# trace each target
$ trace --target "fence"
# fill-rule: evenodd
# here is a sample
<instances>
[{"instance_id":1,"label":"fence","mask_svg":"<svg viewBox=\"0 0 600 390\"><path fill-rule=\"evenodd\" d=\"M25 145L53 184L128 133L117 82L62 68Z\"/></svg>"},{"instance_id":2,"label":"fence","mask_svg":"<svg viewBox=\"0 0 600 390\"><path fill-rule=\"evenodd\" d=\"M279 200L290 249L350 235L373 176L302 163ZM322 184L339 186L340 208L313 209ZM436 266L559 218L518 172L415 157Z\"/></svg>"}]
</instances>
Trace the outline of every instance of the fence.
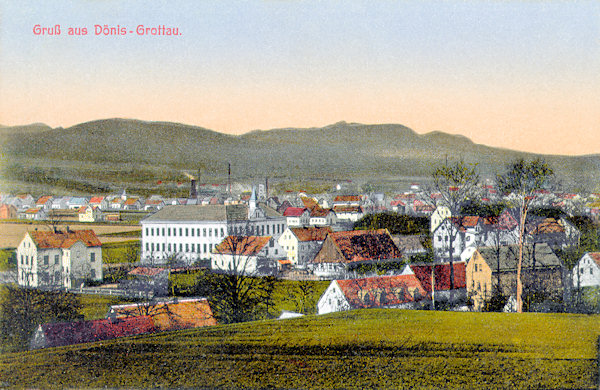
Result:
<instances>
[{"instance_id":1,"label":"fence","mask_svg":"<svg viewBox=\"0 0 600 390\"><path fill-rule=\"evenodd\" d=\"M68 292L78 294L106 295L111 296L117 296L131 298L149 299L153 298L154 294L152 291L148 291L130 290L115 288L84 287L79 288L72 288L67 290Z\"/></svg>"}]
</instances>

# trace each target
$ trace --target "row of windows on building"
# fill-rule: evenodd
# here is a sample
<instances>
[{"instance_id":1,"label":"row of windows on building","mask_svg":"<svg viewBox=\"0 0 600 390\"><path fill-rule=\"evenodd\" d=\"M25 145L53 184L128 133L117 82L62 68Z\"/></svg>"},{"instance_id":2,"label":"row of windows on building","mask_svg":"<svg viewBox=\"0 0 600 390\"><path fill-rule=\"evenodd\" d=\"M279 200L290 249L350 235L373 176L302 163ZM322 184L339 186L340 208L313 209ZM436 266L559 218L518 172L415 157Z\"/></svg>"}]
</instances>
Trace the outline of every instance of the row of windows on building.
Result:
<instances>
[{"instance_id":1,"label":"row of windows on building","mask_svg":"<svg viewBox=\"0 0 600 390\"><path fill-rule=\"evenodd\" d=\"M211 253L213 248L213 244L199 244L190 244L188 243L184 244L180 243L178 244L164 243L160 244L150 243L146 242L145 247L146 252L164 252L169 253L178 252L207 253Z\"/></svg>"},{"instance_id":2,"label":"row of windows on building","mask_svg":"<svg viewBox=\"0 0 600 390\"><path fill-rule=\"evenodd\" d=\"M218 237L225 238L225 228L182 228L184 227L176 228L164 227L160 228L146 227L145 232L145 236L160 237ZM248 226L236 226L232 227L232 234L243 235L262 235L281 234L285 229L285 224L278 224L270 225L266 225L256 226L252 225Z\"/></svg>"},{"instance_id":3,"label":"row of windows on building","mask_svg":"<svg viewBox=\"0 0 600 390\"><path fill-rule=\"evenodd\" d=\"M21 265L33 265L33 262L35 258L35 256L21 255L20 257ZM44 255L42 258L42 263L44 266L48 266L50 262L49 255ZM58 255L54 255L54 265L58 265L60 262L60 255L56 254ZM96 254L92 252L91 254L90 252L90 262L95 262L95 256Z\"/></svg>"}]
</instances>

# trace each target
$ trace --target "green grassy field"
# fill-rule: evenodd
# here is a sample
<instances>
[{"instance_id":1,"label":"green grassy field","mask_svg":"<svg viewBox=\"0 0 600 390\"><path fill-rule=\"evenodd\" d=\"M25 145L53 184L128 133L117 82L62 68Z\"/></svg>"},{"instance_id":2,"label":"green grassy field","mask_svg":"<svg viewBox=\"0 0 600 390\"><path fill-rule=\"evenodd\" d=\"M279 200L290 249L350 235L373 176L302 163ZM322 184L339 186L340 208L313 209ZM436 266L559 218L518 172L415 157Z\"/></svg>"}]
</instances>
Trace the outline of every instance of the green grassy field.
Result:
<instances>
[{"instance_id":1,"label":"green grassy field","mask_svg":"<svg viewBox=\"0 0 600 390\"><path fill-rule=\"evenodd\" d=\"M0 271L6 271L16 269L16 262L14 257L15 255L15 249L13 248L8 248L4 249L0 249Z\"/></svg>"},{"instance_id":2,"label":"green grassy field","mask_svg":"<svg viewBox=\"0 0 600 390\"><path fill-rule=\"evenodd\" d=\"M598 368L596 364L596 341L600 333L600 316L553 314L537 314L467 313L393 310L364 310L316 317L311 316L285 321L271 320L174 332L75 346L0 356L0 379L6 386L52 388L77 387L174 387L213 388L293 388L311 389L328 388L454 388L458 389L537 388L596 388Z\"/></svg>"},{"instance_id":3,"label":"green grassy field","mask_svg":"<svg viewBox=\"0 0 600 390\"><path fill-rule=\"evenodd\" d=\"M84 320L92 320L105 318L109 306L131 302L131 300L128 300L121 297L85 294L78 295L82 306L80 314L84 315Z\"/></svg>"},{"instance_id":4,"label":"green grassy field","mask_svg":"<svg viewBox=\"0 0 600 390\"><path fill-rule=\"evenodd\" d=\"M141 244L139 240L129 240L127 241L104 243L102 247L103 261L105 263L130 263L139 261L139 249Z\"/></svg>"}]
</instances>

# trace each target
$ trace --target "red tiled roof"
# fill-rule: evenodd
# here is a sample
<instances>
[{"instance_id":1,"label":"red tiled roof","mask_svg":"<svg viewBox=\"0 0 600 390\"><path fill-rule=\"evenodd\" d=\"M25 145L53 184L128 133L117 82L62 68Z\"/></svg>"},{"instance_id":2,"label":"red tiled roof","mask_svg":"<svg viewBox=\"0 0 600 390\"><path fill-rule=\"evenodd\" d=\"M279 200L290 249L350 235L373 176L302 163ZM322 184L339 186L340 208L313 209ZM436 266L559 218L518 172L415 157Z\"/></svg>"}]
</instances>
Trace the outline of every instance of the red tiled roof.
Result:
<instances>
[{"instance_id":1,"label":"red tiled roof","mask_svg":"<svg viewBox=\"0 0 600 390\"><path fill-rule=\"evenodd\" d=\"M362 200L362 197L358 195L339 195L335 197L334 201L337 202L358 202Z\"/></svg>"},{"instance_id":2,"label":"red tiled roof","mask_svg":"<svg viewBox=\"0 0 600 390\"><path fill-rule=\"evenodd\" d=\"M45 338L45 347L55 347L106 340L121 337L125 337L154 332L155 328L154 324L151 318L147 316L138 316L136 317L113 319L104 319L89 321L85 321L66 323L54 323L41 325Z\"/></svg>"},{"instance_id":3,"label":"red tiled roof","mask_svg":"<svg viewBox=\"0 0 600 390\"><path fill-rule=\"evenodd\" d=\"M129 275L144 276L148 276L150 277L155 276L167 270L164 268L142 267L136 267L127 274Z\"/></svg>"},{"instance_id":4,"label":"red tiled roof","mask_svg":"<svg viewBox=\"0 0 600 390\"><path fill-rule=\"evenodd\" d=\"M403 201L399 200L393 200L395 201L391 201L390 205L393 206L406 206L406 205Z\"/></svg>"},{"instance_id":5,"label":"red tiled roof","mask_svg":"<svg viewBox=\"0 0 600 390\"><path fill-rule=\"evenodd\" d=\"M38 199L36 203L37 205L41 205L46 204L51 198L52 200L52 196L48 196L50 195L46 196L43 196Z\"/></svg>"},{"instance_id":6,"label":"red tiled roof","mask_svg":"<svg viewBox=\"0 0 600 390\"><path fill-rule=\"evenodd\" d=\"M102 201L106 198L102 196L98 196L96 197L92 197L89 202L91 204L98 204L102 202Z\"/></svg>"},{"instance_id":7,"label":"red tiled roof","mask_svg":"<svg viewBox=\"0 0 600 390\"><path fill-rule=\"evenodd\" d=\"M249 256L258 254L268 243L271 238L270 236L227 236L222 242L215 247L214 253Z\"/></svg>"},{"instance_id":8,"label":"red tiled roof","mask_svg":"<svg viewBox=\"0 0 600 390\"><path fill-rule=\"evenodd\" d=\"M306 209L307 208L297 207L287 207L283 213L283 216L290 217L297 217L302 215Z\"/></svg>"},{"instance_id":9,"label":"red tiled roof","mask_svg":"<svg viewBox=\"0 0 600 390\"><path fill-rule=\"evenodd\" d=\"M381 229L377 230L362 230L335 232L327 235L339 249L343 256L346 263L398 259L402 257L402 253L395 245L389 233L386 229Z\"/></svg>"},{"instance_id":10,"label":"red tiled roof","mask_svg":"<svg viewBox=\"0 0 600 390\"><path fill-rule=\"evenodd\" d=\"M331 211L331 209L325 209L318 206L312 209L311 212L310 216L313 217L326 217Z\"/></svg>"},{"instance_id":11,"label":"red tiled roof","mask_svg":"<svg viewBox=\"0 0 600 390\"><path fill-rule=\"evenodd\" d=\"M313 227L311 228L290 228L291 232L296 236L299 241L322 241L326 239L327 234L332 233L332 229L329 227Z\"/></svg>"},{"instance_id":12,"label":"red tiled roof","mask_svg":"<svg viewBox=\"0 0 600 390\"><path fill-rule=\"evenodd\" d=\"M53 233L55 232L39 231L28 232L37 247L45 249L50 248L69 248L76 242L80 240L85 245L89 247L94 247L102 245L100 241L95 234L93 230L76 230L78 231L63 232Z\"/></svg>"},{"instance_id":13,"label":"red tiled roof","mask_svg":"<svg viewBox=\"0 0 600 390\"><path fill-rule=\"evenodd\" d=\"M319 207L317 201L311 198L305 197L301 197L301 199L306 208L307 208L310 210L314 209L312 208L317 208Z\"/></svg>"},{"instance_id":14,"label":"red tiled roof","mask_svg":"<svg viewBox=\"0 0 600 390\"><path fill-rule=\"evenodd\" d=\"M37 214L40 210L41 209L35 208L30 208L25 211L26 214Z\"/></svg>"},{"instance_id":15,"label":"red tiled roof","mask_svg":"<svg viewBox=\"0 0 600 390\"><path fill-rule=\"evenodd\" d=\"M596 263L600 268L600 252L591 252L587 254L589 255L589 257L596 262Z\"/></svg>"},{"instance_id":16,"label":"red tiled roof","mask_svg":"<svg viewBox=\"0 0 600 390\"><path fill-rule=\"evenodd\" d=\"M112 306L110 315L114 315L118 318L134 318L141 313L147 313L152 320L157 331L168 331L180 329L186 329L207 326L216 325L216 321L208 302L205 298L192 298L190 299L183 299L164 302L159 302L148 308L140 307L139 304L135 304Z\"/></svg>"},{"instance_id":17,"label":"red tiled roof","mask_svg":"<svg viewBox=\"0 0 600 390\"><path fill-rule=\"evenodd\" d=\"M528 226L528 230L532 231L533 234L543 234L560 233L564 233L565 230L561 222L553 218L546 218L542 220L540 220L536 225L535 222L531 224L535 226Z\"/></svg>"},{"instance_id":18,"label":"red tiled roof","mask_svg":"<svg viewBox=\"0 0 600 390\"><path fill-rule=\"evenodd\" d=\"M435 287L436 291L449 290L451 277L450 278L451 268L449 263L443 264L435 264ZM431 293L431 277L432 265L409 265L414 274L428 293ZM466 267L464 262L453 262L454 270L454 288L457 289L466 287Z\"/></svg>"},{"instance_id":19,"label":"red tiled roof","mask_svg":"<svg viewBox=\"0 0 600 390\"><path fill-rule=\"evenodd\" d=\"M140 198L128 198L124 203L124 205L133 205L140 200L138 199Z\"/></svg>"},{"instance_id":20,"label":"red tiled roof","mask_svg":"<svg viewBox=\"0 0 600 390\"><path fill-rule=\"evenodd\" d=\"M341 280L336 281L352 308L372 308L398 305L417 301L427 296L427 294L417 278L413 275L396 275L357 279Z\"/></svg>"},{"instance_id":21,"label":"red tiled roof","mask_svg":"<svg viewBox=\"0 0 600 390\"><path fill-rule=\"evenodd\" d=\"M334 205L333 210L337 213L363 213L363 210L361 206L354 206L338 205Z\"/></svg>"}]
</instances>

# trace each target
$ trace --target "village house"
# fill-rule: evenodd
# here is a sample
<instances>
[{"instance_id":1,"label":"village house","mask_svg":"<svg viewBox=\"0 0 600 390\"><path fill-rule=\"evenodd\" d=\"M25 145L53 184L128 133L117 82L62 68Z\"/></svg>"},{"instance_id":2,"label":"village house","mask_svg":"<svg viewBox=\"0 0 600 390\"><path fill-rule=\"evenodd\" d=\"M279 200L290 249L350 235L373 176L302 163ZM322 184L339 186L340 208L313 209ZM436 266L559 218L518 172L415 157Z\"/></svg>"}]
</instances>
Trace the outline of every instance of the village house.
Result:
<instances>
[{"instance_id":1,"label":"village house","mask_svg":"<svg viewBox=\"0 0 600 390\"><path fill-rule=\"evenodd\" d=\"M52 204L51 209L54 210L64 210L68 209L69 204L71 197L69 196L63 196L61 197L56 197L52 199Z\"/></svg>"},{"instance_id":2,"label":"village house","mask_svg":"<svg viewBox=\"0 0 600 390\"><path fill-rule=\"evenodd\" d=\"M78 210L82 207L86 206L88 203L88 199L85 197L73 197L69 199L68 204L68 209L74 210Z\"/></svg>"},{"instance_id":3,"label":"village house","mask_svg":"<svg viewBox=\"0 0 600 390\"><path fill-rule=\"evenodd\" d=\"M88 205L82 207L78 210L78 214L79 222L95 222L102 221L103 217L102 213L99 208L100 207Z\"/></svg>"},{"instance_id":4,"label":"village house","mask_svg":"<svg viewBox=\"0 0 600 390\"><path fill-rule=\"evenodd\" d=\"M600 252L589 252L584 254L580 260L576 264L572 271L571 279L574 288L596 287L600 287Z\"/></svg>"},{"instance_id":5,"label":"village house","mask_svg":"<svg viewBox=\"0 0 600 390\"><path fill-rule=\"evenodd\" d=\"M215 247L211 256L211 270L234 274L259 275L270 275L276 273L279 268L279 260L286 260L286 253L272 236L227 236L224 240Z\"/></svg>"},{"instance_id":6,"label":"village house","mask_svg":"<svg viewBox=\"0 0 600 390\"><path fill-rule=\"evenodd\" d=\"M391 308L412 309L420 307L427 295L419 281L414 275L394 275L355 279L333 280L317 303L317 315L349 310L369 308Z\"/></svg>"},{"instance_id":7,"label":"village house","mask_svg":"<svg viewBox=\"0 0 600 390\"><path fill-rule=\"evenodd\" d=\"M168 296L169 278L170 271L168 268L150 267L137 267L127 273L127 278L119 280L119 288L127 291L131 293L137 293L142 296L150 298L158 296Z\"/></svg>"},{"instance_id":8,"label":"village house","mask_svg":"<svg viewBox=\"0 0 600 390\"><path fill-rule=\"evenodd\" d=\"M278 243L287 252L287 258L293 267L302 269L306 269L308 263L316 255L327 235L333 232L330 227L312 227L306 228L288 227L279 238Z\"/></svg>"},{"instance_id":9,"label":"village house","mask_svg":"<svg viewBox=\"0 0 600 390\"><path fill-rule=\"evenodd\" d=\"M144 207L143 207L145 211L149 211L153 212L157 211L161 209L165 206L165 201L161 198L154 198L152 197L147 199L144 203Z\"/></svg>"},{"instance_id":10,"label":"village house","mask_svg":"<svg viewBox=\"0 0 600 390\"><path fill-rule=\"evenodd\" d=\"M0 207L0 219L16 219L18 214L17 213L17 209L15 206L7 204L1 204Z\"/></svg>"},{"instance_id":11,"label":"village house","mask_svg":"<svg viewBox=\"0 0 600 390\"><path fill-rule=\"evenodd\" d=\"M125 210L134 211L141 210L143 204L141 199L137 197L131 197L127 199L123 202L122 208Z\"/></svg>"},{"instance_id":12,"label":"village house","mask_svg":"<svg viewBox=\"0 0 600 390\"><path fill-rule=\"evenodd\" d=\"M353 205L334 205L333 210L338 220L344 220L348 221L355 222L362 218L365 214L363 209L361 206Z\"/></svg>"},{"instance_id":13,"label":"village house","mask_svg":"<svg viewBox=\"0 0 600 390\"><path fill-rule=\"evenodd\" d=\"M430 231L433 233L442 222L446 219L451 217L451 212L449 208L445 206L438 206L432 214L430 218Z\"/></svg>"},{"instance_id":14,"label":"village house","mask_svg":"<svg viewBox=\"0 0 600 390\"><path fill-rule=\"evenodd\" d=\"M395 245L387 229L378 230L361 230L336 232L328 234L319 251L308 264L308 268L316 275L325 279L346 278L355 267L365 264L373 264L383 262L401 261L402 253Z\"/></svg>"},{"instance_id":15,"label":"village house","mask_svg":"<svg viewBox=\"0 0 600 390\"><path fill-rule=\"evenodd\" d=\"M361 206L363 203L363 196L359 195L339 195L334 198L333 202L333 206Z\"/></svg>"},{"instance_id":16,"label":"village house","mask_svg":"<svg viewBox=\"0 0 600 390\"><path fill-rule=\"evenodd\" d=\"M516 245L497 247L481 247L476 249L466 267L466 276L467 294L473 300L473 310L481 310L494 293L498 292L505 296L514 296L516 292L516 281L519 247ZM563 278L562 279L563 265L547 243L532 245L525 245L523 249L522 279L524 295L528 292L541 292L549 298L562 298Z\"/></svg>"},{"instance_id":17,"label":"village house","mask_svg":"<svg viewBox=\"0 0 600 390\"><path fill-rule=\"evenodd\" d=\"M301 227L308 226L310 222L310 212L307 208L301 207L287 207L283 213L286 218L287 226L294 227Z\"/></svg>"},{"instance_id":18,"label":"village house","mask_svg":"<svg viewBox=\"0 0 600 390\"><path fill-rule=\"evenodd\" d=\"M34 208L30 208L30 209L23 210L19 212L18 213L18 219L32 220L39 221L46 220L48 216L47 212L43 209Z\"/></svg>"},{"instance_id":19,"label":"village house","mask_svg":"<svg viewBox=\"0 0 600 390\"><path fill-rule=\"evenodd\" d=\"M423 246L423 242L426 238L419 235L392 235L393 242L403 254L407 258L408 258L414 255L423 254L427 254L427 249Z\"/></svg>"},{"instance_id":20,"label":"village house","mask_svg":"<svg viewBox=\"0 0 600 390\"><path fill-rule=\"evenodd\" d=\"M159 211L141 220L142 230L142 250L141 259L143 264L165 264L169 258L176 256L188 264L192 264L199 259L210 259L214 248L228 236L233 235L273 236L276 240L282 234L286 227L286 218L280 214L266 206L257 205L255 198L247 205L214 205L166 206Z\"/></svg>"},{"instance_id":21,"label":"village house","mask_svg":"<svg viewBox=\"0 0 600 390\"><path fill-rule=\"evenodd\" d=\"M108 208L109 203L106 197L102 196L93 196L88 203L89 206L96 207L100 208L100 210L105 210L109 208L109 206Z\"/></svg>"},{"instance_id":22,"label":"village house","mask_svg":"<svg viewBox=\"0 0 600 390\"><path fill-rule=\"evenodd\" d=\"M330 209L324 209L320 207L316 207L311 210L310 216L309 225L314 226L334 226L337 222L337 217L334 211Z\"/></svg>"},{"instance_id":23,"label":"village house","mask_svg":"<svg viewBox=\"0 0 600 390\"><path fill-rule=\"evenodd\" d=\"M409 264L402 274L412 274L418 279L426 292L429 299L433 299L437 302L466 303L466 266L465 262L454 262L451 267L450 263L438 264ZM435 281L433 290L432 288L432 277Z\"/></svg>"},{"instance_id":24,"label":"village house","mask_svg":"<svg viewBox=\"0 0 600 390\"><path fill-rule=\"evenodd\" d=\"M51 208L53 197L49 195L44 195L46 196L41 196L36 202L36 203L35 207L38 208L46 210L52 209Z\"/></svg>"},{"instance_id":25,"label":"village house","mask_svg":"<svg viewBox=\"0 0 600 390\"><path fill-rule=\"evenodd\" d=\"M110 307L106 316L109 319L117 319L136 318L140 316L149 316L152 320L156 332L169 331L202 327L216 325L217 323L209 304L207 298L176 298L168 300L158 301L154 300L147 302L141 302L130 304L114 305Z\"/></svg>"},{"instance_id":26,"label":"village house","mask_svg":"<svg viewBox=\"0 0 600 390\"><path fill-rule=\"evenodd\" d=\"M43 231L35 231L27 233L17 248L16 252L17 260L17 277L19 286L32 287L71 288L79 285L86 280L102 281L102 245L92 230L84 230L72 231L68 230L55 232Z\"/></svg>"}]
</instances>

